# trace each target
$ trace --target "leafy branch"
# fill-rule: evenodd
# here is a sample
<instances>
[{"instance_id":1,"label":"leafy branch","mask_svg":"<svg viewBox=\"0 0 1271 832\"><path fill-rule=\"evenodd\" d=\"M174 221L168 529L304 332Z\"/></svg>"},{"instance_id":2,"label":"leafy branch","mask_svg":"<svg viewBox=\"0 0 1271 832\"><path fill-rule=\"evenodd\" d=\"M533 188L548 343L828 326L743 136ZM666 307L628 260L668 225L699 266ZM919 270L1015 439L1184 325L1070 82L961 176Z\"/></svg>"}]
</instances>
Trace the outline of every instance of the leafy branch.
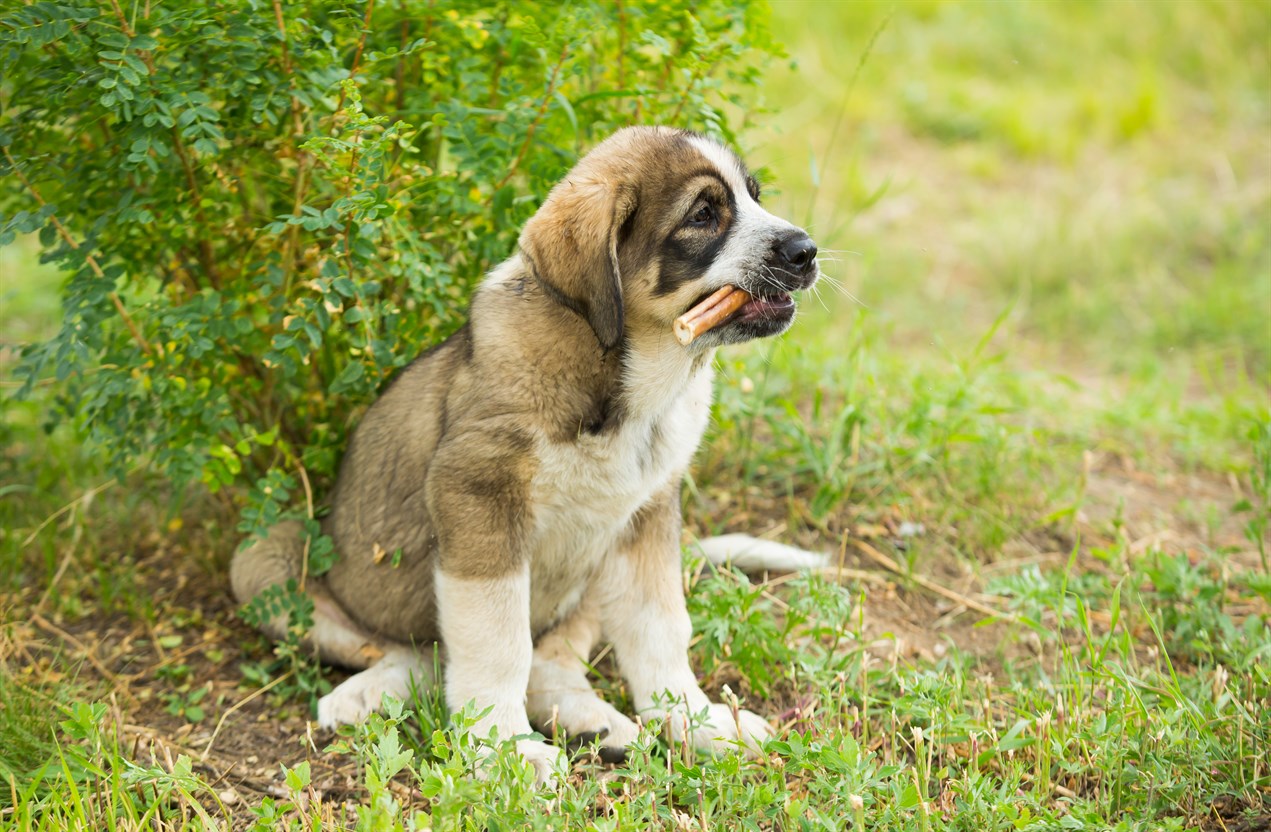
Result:
<instances>
[{"instance_id":1,"label":"leafy branch","mask_svg":"<svg viewBox=\"0 0 1271 832\"><path fill-rule=\"evenodd\" d=\"M123 304L121 299L116 291L111 290L108 297L138 345L148 355L157 355L163 357L163 346L154 347L146 340ZM28 190L39 207L46 208L48 204L34 184L25 176L6 145L0 148L9 164L11 170L18 179ZM73 250L79 251L79 245L54 213L50 212L48 219L60 238ZM109 280L92 253L84 253L84 261L100 280Z\"/></svg>"}]
</instances>

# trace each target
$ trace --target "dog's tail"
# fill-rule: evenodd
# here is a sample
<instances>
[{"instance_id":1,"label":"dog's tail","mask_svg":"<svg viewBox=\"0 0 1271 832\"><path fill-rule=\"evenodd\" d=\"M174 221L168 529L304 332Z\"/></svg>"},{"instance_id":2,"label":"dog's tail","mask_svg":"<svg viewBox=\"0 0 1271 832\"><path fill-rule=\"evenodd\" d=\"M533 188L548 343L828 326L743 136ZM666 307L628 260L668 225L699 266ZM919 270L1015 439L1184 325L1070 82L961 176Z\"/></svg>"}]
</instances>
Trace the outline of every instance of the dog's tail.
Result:
<instances>
[{"instance_id":1,"label":"dog's tail","mask_svg":"<svg viewBox=\"0 0 1271 832\"><path fill-rule=\"evenodd\" d=\"M827 555L798 548L773 541L756 538L745 534L730 534L698 540L696 546L708 561L717 565L732 565L744 571L755 572L767 571L776 572L787 572L831 566L831 560Z\"/></svg>"}]
</instances>

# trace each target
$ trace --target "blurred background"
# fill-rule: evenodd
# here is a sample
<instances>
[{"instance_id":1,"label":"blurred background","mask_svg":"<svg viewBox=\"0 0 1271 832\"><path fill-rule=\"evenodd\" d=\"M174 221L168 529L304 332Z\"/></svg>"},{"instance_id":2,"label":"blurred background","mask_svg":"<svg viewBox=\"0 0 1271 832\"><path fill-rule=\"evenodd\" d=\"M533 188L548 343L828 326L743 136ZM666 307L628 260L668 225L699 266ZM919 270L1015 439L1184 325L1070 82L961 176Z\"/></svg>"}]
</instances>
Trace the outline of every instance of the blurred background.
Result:
<instances>
[{"instance_id":1,"label":"blurred background","mask_svg":"<svg viewBox=\"0 0 1271 832\"><path fill-rule=\"evenodd\" d=\"M774 2L776 39L787 46L797 70L774 66L765 89L773 112L751 138L784 195L780 205L815 228L827 247L843 249L837 275L901 343L917 338L924 346L983 333L1000 314L1025 358L1064 365L1075 373L1110 372L1138 377L1169 369L1226 368L1239 378L1266 380L1271 353L1271 272L1268 201L1271 187L1271 132L1269 126L1271 7L1260 2L915 2Z\"/></svg>"},{"instance_id":2,"label":"blurred background","mask_svg":"<svg viewBox=\"0 0 1271 832\"><path fill-rule=\"evenodd\" d=\"M814 520L849 492L847 514L864 511L875 520L885 504L951 533L943 543L915 541L915 547L957 552L967 562L996 559L1004 551L1052 552L1095 530L1089 523L1133 514L1139 535L1186 527L1217 549L1245 541L1230 513L1249 488L1234 485L1265 460L1271 352L1271 4L1250 2L776 2L774 32L791 54L790 65L770 67L764 89L770 114L755 117L747 156L767 168L778 212L807 224L822 247L826 281L782 344L757 346L760 358L735 360L722 393L724 422L768 424L773 442L809 465L794 481L775 472L766 494L808 493L809 477L820 483L809 498ZM773 415L727 386L766 373L768 395L787 402ZM708 451L704 474L723 464L714 451L752 459L756 452L724 441ZM825 408L814 418L792 404L814 395L851 405Z\"/></svg>"}]
</instances>

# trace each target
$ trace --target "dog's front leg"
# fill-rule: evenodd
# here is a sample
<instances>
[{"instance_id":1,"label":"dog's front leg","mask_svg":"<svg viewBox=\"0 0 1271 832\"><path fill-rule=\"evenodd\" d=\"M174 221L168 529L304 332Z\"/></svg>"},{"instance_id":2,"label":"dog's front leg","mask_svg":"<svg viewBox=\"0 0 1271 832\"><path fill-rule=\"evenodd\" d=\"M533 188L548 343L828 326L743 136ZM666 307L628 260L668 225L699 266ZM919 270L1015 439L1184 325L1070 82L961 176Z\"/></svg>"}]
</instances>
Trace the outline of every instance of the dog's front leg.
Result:
<instances>
[{"instance_id":1,"label":"dog's front leg","mask_svg":"<svg viewBox=\"0 0 1271 832\"><path fill-rule=\"evenodd\" d=\"M485 712L472 730L483 738L495 733L500 741L531 732L526 710L526 695L533 654L530 615L530 568L524 548L524 524L530 521L523 505L528 463L509 433L498 436L463 436L461 442L440 448L434 459L428 482L430 508L438 534L439 559L435 579L439 632L446 657L444 673L447 706L454 713L472 702L477 713ZM551 784L561 763L562 752L546 743L525 739L517 740L518 751L533 765L538 782Z\"/></svg>"},{"instance_id":2,"label":"dog's front leg","mask_svg":"<svg viewBox=\"0 0 1271 832\"><path fill-rule=\"evenodd\" d=\"M637 711L641 716L665 717L674 738L682 740L687 726L693 746L711 750L735 748L739 740L749 754L757 753L759 743L771 736L771 728L763 718L751 712L711 702L700 687L689 663L688 651L692 633L684 596L679 538L680 522L678 488L673 485L638 513L626 538L604 574L601 605L605 635L611 641ZM705 709L707 722L694 728L691 723Z\"/></svg>"},{"instance_id":3,"label":"dog's front leg","mask_svg":"<svg viewBox=\"0 0 1271 832\"><path fill-rule=\"evenodd\" d=\"M525 702L533 654L529 617L529 572L527 564L507 575L493 578L463 578L438 571L436 578L440 631L447 658L445 669L445 689L448 708L455 713L471 701L477 712L490 709L474 726L474 733L485 738L495 731L501 740L531 732ZM540 741L524 739L517 742L518 751L534 766L537 781L551 783L561 751Z\"/></svg>"}]
</instances>

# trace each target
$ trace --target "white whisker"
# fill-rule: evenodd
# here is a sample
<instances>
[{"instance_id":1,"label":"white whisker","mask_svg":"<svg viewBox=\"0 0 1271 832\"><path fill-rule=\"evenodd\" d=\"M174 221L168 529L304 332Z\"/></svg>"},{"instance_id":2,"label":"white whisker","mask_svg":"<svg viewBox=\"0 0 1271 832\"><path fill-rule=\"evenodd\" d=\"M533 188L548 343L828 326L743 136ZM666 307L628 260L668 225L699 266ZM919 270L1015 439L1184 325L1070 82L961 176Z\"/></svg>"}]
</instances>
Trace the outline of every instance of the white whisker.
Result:
<instances>
[{"instance_id":1,"label":"white whisker","mask_svg":"<svg viewBox=\"0 0 1271 832\"><path fill-rule=\"evenodd\" d=\"M865 309L871 308L846 288L842 282L822 271L820 280L827 283L838 293L848 298L860 306Z\"/></svg>"}]
</instances>

